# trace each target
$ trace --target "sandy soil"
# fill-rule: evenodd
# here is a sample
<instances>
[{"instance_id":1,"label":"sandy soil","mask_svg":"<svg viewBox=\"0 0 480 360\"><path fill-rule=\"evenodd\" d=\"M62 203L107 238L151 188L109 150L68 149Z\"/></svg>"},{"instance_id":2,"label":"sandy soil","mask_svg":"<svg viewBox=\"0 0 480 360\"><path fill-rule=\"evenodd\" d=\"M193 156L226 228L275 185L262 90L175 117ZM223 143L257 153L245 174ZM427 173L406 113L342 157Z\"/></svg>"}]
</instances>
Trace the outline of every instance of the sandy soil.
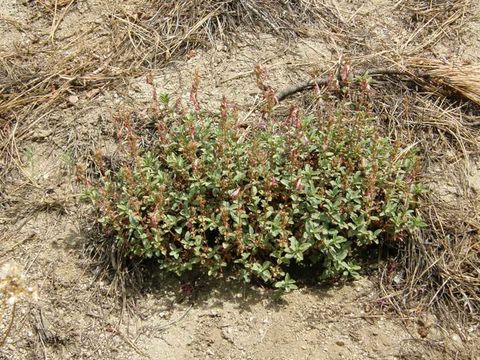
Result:
<instances>
[{"instance_id":1,"label":"sandy soil","mask_svg":"<svg viewBox=\"0 0 480 360\"><path fill-rule=\"evenodd\" d=\"M109 119L112 113L124 106L145 106L151 101L151 88L142 76L117 89L105 89L92 99L89 93L72 94L70 103L57 108L39 120L35 136L18 148L23 170L9 175L6 181L4 202L0 207L0 232L4 236L0 246L0 263L15 260L24 268L29 284L38 288L39 299L36 303L20 305L10 336L0 353L2 359L368 359L423 359L448 357L439 350L447 343L451 353L460 356L464 344L475 342L476 330L472 329L472 339L462 339L456 334L444 331L432 315L424 314L420 322L411 318L401 319L392 313L382 311L373 269L359 281L322 287L303 287L278 301L273 300L271 291L257 286L247 287L230 276L217 280L198 278L180 280L170 277L154 276L140 291L132 292L124 303L114 296L111 283L102 276L102 269L87 256L88 233L87 210L78 201L79 188L74 183L75 156L91 148L110 148L113 141L108 137ZM310 38L288 43L267 34L247 34L234 48L221 43L209 50L200 50L153 72L157 89L181 96L187 92L193 75L198 70L202 80L200 96L208 107L217 107L222 95L235 100L242 111L247 112L255 103L258 94L252 70L257 63L265 64L276 89L294 83L331 66L337 61L339 45L331 38ZM383 0L353 1L334 1L338 15L348 22L356 22L364 31L358 46L367 54L409 48L390 41L409 37L410 33L402 13L394 8L396 1ZM32 1L3 0L0 5L0 48L7 50L32 41L31 28L49 33L50 18L39 14ZM425 51L439 56L472 61L480 60L478 22L467 23L469 36L447 37ZM80 30L86 21L100 21L109 10L108 1L84 0L77 2L59 26L57 36L61 38ZM343 48L343 54L355 53L359 60L366 61L369 55L358 56L358 49ZM472 184L478 188L478 171L470 176ZM125 6L133 6L134 1L125 1Z\"/></svg>"}]
</instances>

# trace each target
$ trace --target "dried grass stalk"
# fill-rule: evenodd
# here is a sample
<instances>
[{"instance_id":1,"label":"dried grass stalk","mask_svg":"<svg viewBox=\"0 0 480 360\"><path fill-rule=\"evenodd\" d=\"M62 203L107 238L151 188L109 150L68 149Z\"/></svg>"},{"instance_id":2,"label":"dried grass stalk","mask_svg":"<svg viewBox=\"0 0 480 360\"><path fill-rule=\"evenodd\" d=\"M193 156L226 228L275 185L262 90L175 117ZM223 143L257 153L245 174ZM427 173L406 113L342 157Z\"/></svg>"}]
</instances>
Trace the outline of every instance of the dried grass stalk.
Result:
<instances>
[{"instance_id":1,"label":"dried grass stalk","mask_svg":"<svg viewBox=\"0 0 480 360\"><path fill-rule=\"evenodd\" d=\"M440 88L453 90L463 97L469 99L478 105L480 105L480 64L466 64L458 65L450 64L433 59L422 59L415 58L408 60L408 66L413 69L421 71L431 78Z\"/></svg>"},{"instance_id":2,"label":"dried grass stalk","mask_svg":"<svg viewBox=\"0 0 480 360\"><path fill-rule=\"evenodd\" d=\"M439 22L445 22L447 19L456 20L464 15L473 4L472 0L402 0L397 4L403 9L407 10L415 16L414 20L418 21L427 22L431 21L433 19Z\"/></svg>"},{"instance_id":3,"label":"dried grass stalk","mask_svg":"<svg viewBox=\"0 0 480 360\"><path fill-rule=\"evenodd\" d=\"M36 0L34 4L35 5L39 6L44 10L50 13L54 13L60 9L64 8L68 6L77 1L78 0Z\"/></svg>"},{"instance_id":4,"label":"dried grass stalk","mask_svg":"<svg viewBox=\"0 0 480 360\"><path fill-rule=\"evenodd\" d=\"M172 1L164 2L152 0L147 0L138 10L138 16L121 13L114 15L108 25L119 52L133 52L135 58L142 60L142 65L147 66L169 60L172 56L185 53L189 49L214 43L218 40L230 42L234 39L241 36L242 31L262 30L286 37L307 35L312 25L324 24L329 28L337 32L345 32L347 27L337 15L320 0L215 0L211 1L191 0Z\"/></svg>"},{"instance_id":5,"label":"dried grass stalk","mask_svg":"<svg viewBox=\"0 0 480 360\"><path fill-rule=\"evenodd\" d=\"M427 164L439 161L453 162L457 160L454 156L460 156L465 159L480 152L480 129L468 121L461 106L453 106L445 99L427 95L406 96L402 99L397 95L381 95L382 101L375 105L376 112L382 114L387 120L389 132L393 138L399 139L404 143L416 143L419 150L423 155Z\"/></svg>"},{"instance_id":6,"label":"dried grass stalk","mask_svg":"<svg viewBox=\"0 0 480 360\"><path fill-rule=\"evenodd\" d=\"M415 45L409 48L406 54L415 55L425 49L430 47L445 37L449 37L455 40L458 36L458 32L464 31L466 19L476 16L471 10L475 6L474 0L402 0L396 5L403 11L411 14L411 19L412 35L402 46L405 50L408 45Z\"/></svg>"}]
</instances>

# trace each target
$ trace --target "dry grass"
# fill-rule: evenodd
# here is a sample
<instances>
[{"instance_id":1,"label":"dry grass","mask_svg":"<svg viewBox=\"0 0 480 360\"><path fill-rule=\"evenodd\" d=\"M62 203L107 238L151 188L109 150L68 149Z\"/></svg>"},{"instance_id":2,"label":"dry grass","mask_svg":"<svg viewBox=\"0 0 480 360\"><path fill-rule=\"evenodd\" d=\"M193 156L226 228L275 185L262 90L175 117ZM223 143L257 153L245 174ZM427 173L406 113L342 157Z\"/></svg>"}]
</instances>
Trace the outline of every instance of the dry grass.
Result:
<instances>
[{"instance_id":1,"label":"dry grass","mask_svg":"<svg viewBox=\"0 0 480 360\"><path fill-rule=\"evenodd\" d=\"M437 313L444 326L459 333L467 341L471 329L480 319L480 250L479 246L480 222L480 200L469 179L469 173L475 170L475 162L480 152L480 126L479 107L475 103L458 100L458 93L454 99L439 97L439 93L445 94L444 88L442 92L412 92L408 85L396 82L385 85L381 94L377 92L379 99L374 102L375 110L385 120L391 137L418 147L424 163L423 180L429 190L423 201L420 209L428 227L406 242L398 255L396 265L384 267L381 283L385 295L384 299L400 313L408 312L420 316L429 313ZM440 77L453 76L451 72L439 73ZM463 90L459 93L466 97L472 90ZM458 79L457 88L464 89L464 85Z\"/></svg>"},{"instance_id":2,"label":"dry grass","mask_svg":"<svg viewBox=\"0 0 480 360\"><path fill-rule=\"evenodd\" d=\"M479 214L479 202L476 196L462 194L454 200L445 201L445 193L439 192L439 176L458 178L462 171L461 167L457 167L454 172L440 172L430 177L431 185L430 195L426 198L422 208L422 213L429 226L407 243L398 257L398 262L394 270L386 266L381 280L386 300L400 313L408 312L417 316L432 313L437 315L444 327L457 332L468 347L473 345L470 337L480 319L480 262L479 233L480 229Z\"/></svg>"},{"instance_id":3,"label":"dry grass","mask_svg":"<svg viewBox=\"0 0 480 360\"><path fill-rule=\"evenodd\" d=\"M472 10L475 5L475 1L469 0L401 0L397 3L397 7L403 12L410 14L411 36L404 42L403 47L411 46L407 53L410 55L414 55L423 50L432 46L445 37L453 39L458 38L460 33L464 30L466 20L472 17Z\"/></svg>"},{"instance_id":4,"label":"dry grass","mask_svg":"<svg viewBox=\"0 0 480 360\"><path fill-rule=\"evenodd\" d=\"M417 69L429 75L436 83L435 89L448 89L452 90L462 97L469 99L478 105L480 105L480 64L462 64L456 65L432 59L409 59L408 63L411 68Z\"/></svg>"},{"instance_id":5,"label":"dry grass","mask_svg":"<svg viewBox=\"0 0 480 360\"><path fill-rule=\"evenodd\" d=\"M166 60L178 53L183 53L189 49L215 42L221 40L231 42L232 37L241 37L242 31L262 30L284 36L308 35L311 31L313 25L323 24L340 32L347 26L335 14L323 1L313 0L290 0L284 1L264 0L260 1L248 0L219 0L211 1L185 0L173 2L161 2L149 0L141 9L138 16L133 16L126 14L115 15L112 25L117 29L113 32L122 34L124 43L130 45L138 55L142 54L139 58L148 63Z\"/></svg>"},{"instance_id":6,"label":"dry grass","mask_svg":"<svg viewBox=\"0 0 480 360\"><path fill-rule=\"evenodd\" d=\"M396 5L401 8L408 11L413 15L413 20L424 23L433 22L432 26L434 25L438 26L448 20L452 23L465 16L471 8L473 4L473 0L454 0L456 1L448 0L401 0Z\"/></svg>"},{"instance_id":7,"label":"dry grass","mask_svg":"<svg viewBox=\"0 0 480 360\"><path fill-rule=\"evenodd\" d=\"M415 144L420 150L428 166L434 162L445 161L449 163L458 162L458 157L465 159L478 155L480 150L480 127L480 120L478 116L466 114L467 105L455 103L444 97L438 97L438 93L412 93L405 85L399 87L397 83L389 86L374 105L376 110L385 120L392 138L396 138L405 143Z\"/></svg>"},{"instance_id":8,"label":"dry grass","mask_svg":"<svg viewBox=\"0 0 480 360\"><path fill-rule=\"evenodd\" d=\"M438 25L449 19L453 22L461 18L466 14L473 3L472 0L400 0L397 4L400 8L408 10L414 17L414 20L426 23L436 21L433 25Z\"/></svg>"},{"instance_id":9,"label":"dry grass","mask_svg":"<svg viewBox=\"0 0 480 360\"><path fill-rule=\"evenodd\" d=\"M190 56L190 51L199 48L215 46L221 43L233 46L237 40L241 39L244 32L260 31L274 34L286 40L294 37L311 35L314 28L328 29L329 32L346 33L347 26L334 11L321 0L286 0L282 1L268 0L257 1L251 0L218 0L212 1L186 0L171 2L162 2L147 0L140 6L135 14L120 11L112 15L104 29L108 31L115 50L115 58L123 59L121 64L130 63L132 67L151 68L165 63L180 56Z\"/></svg>"},{"instance_id":10,"label":"dry grass","mask_svg":"<svg viewBox=\"0 0 480 360\"><path fill-rule=\"evenodd\" d=\"M35 4L43 7L51 11L55 11L56 7L58 9L63 8L67 6L72 3L76 2L78 0L35 0Z\"/></svg>"},{"instance_id":11,"label":"dry grass","mask_svg":"<svg viewBox=\"0 0 480 360\"><path fill-rule=\"evenodd\" d=\"M0 124L0 158L5 158L5 172L9 171L15 163L6 159L19 158L15 150L16 144L34 135L38 130L37 125L55 109L59 104L69 104L69 98L82 91L86 100L92 97L101 89L119 83L129 71L124 69L111 67L108 53L109 49L103 46L105 41L92 31L80 35L61 47L51 43L48 39L21 49L17 49L11 52L2 54L0 61L0 119L4 119Z\"/></svg>"}]
</instances>

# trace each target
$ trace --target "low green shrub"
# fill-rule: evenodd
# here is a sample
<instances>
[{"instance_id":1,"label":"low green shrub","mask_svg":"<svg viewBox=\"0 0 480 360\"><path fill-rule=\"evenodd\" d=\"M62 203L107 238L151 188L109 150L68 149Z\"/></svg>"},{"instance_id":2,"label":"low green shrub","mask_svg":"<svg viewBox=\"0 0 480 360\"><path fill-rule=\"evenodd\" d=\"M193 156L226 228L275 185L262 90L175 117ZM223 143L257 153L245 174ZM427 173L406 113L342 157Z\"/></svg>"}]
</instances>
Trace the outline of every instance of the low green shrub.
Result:
<instances>
[{"instance_id":1,"label":"low green shrub","mask_svg":"<svg viewBox=\"0 0 480 360\"><path fill-rule=\"evenodd\" d=\"M179 274L197 267L215 275L227 268L234 268L248 282L254 277L283 290L295 289L295 282L287 272L291 265L321 268L324 278L355 275L359 269L355 262L355 255L361 249L380 242L397 241L423 225L415 213L416 198L422 189L415 180L417 161L413 152L392 143L378 131L378 121L361 112L347 114L340 111L326 118L312 115L300 117L294 108L287 119L259 118L256 125L247 129L240 127L234 113L228 111L225 100L218 114L200 111L183 112L171 105L167 95L162 95L161 107L155 114L156 130L140 136L129 115L119 122L125 158L117 169L107 169L99 162L101 177L88 189L88 196L95 206L105 236L125 258L155 258L161 268Z\"/></svg>"}]
</instances>

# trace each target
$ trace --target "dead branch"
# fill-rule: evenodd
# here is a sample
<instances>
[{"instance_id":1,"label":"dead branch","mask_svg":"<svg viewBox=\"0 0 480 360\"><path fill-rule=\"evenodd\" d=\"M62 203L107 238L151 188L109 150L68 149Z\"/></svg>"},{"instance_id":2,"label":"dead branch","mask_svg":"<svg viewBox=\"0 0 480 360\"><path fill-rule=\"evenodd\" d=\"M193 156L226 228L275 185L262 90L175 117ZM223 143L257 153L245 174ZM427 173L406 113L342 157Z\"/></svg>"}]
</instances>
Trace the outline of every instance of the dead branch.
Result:
<instances>
[{"instance_id":1,"label":"dead branch","mask_svg":"<svg viewBox=\"0 0 480 360\"><path fill-rule=\"evenodd\" d=\"M277 101L280 102L291 96L295 94L312 88L316 86L322 87L327 85L330 79L328 75L306 81L296 85L290 86L278 92L277 97ZM376 69L367 69L361 70L354 72L354 77L362 76L366 74L372 77L389 76L397 75L402 76L413 75L407 71L385 68L378 68Z\"/></svg>"}]
</instances>

